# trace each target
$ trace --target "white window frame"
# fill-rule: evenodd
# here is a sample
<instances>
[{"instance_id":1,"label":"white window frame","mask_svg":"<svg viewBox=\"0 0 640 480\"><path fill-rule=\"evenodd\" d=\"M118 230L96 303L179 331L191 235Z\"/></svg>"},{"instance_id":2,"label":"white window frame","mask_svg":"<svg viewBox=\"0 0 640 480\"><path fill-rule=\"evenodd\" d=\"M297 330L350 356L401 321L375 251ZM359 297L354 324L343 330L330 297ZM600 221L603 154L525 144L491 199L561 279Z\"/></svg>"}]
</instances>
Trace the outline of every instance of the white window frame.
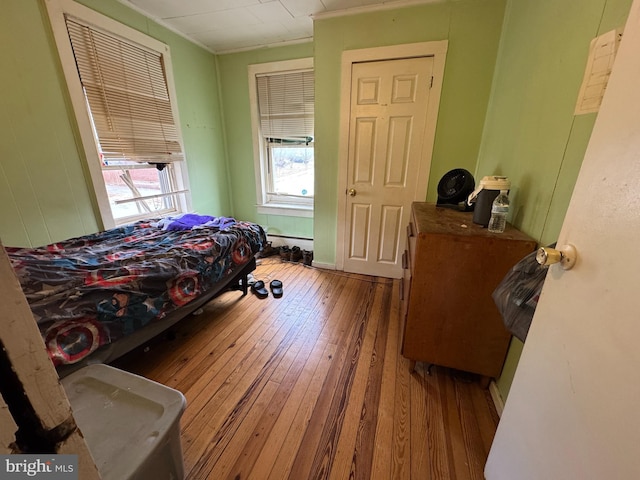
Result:
<instances>
[{"instance_id":1,"label":"white window frame","mask_svg":"<svg viewBox=\"0 0 640 480\"><path fill-rule=\"evenodd\" d=\"M313 218L314 200L310 198L303 198L297 201L292 197L284 201L278 202L270 197L267 192L268 161L266 146L261 133L259 117L256 76L263 74L278 73L285 73L289 71L295 71L313 69L313 57L251 65L248 66L248 78L252 128L256 188L257 208L258 213Z\"/></svg>"},{"instance_id":2,"label":"white window frame","mask_svg":"<svg viewBox=\"0 0 640 480\"><path fill-rule=\"evenodd\" d=\"M131 221L131 219L121 220L114 219L102 173L101 164L90 117L71 46L64 16L69 15L97 28L161 53L165 64L167 85L178 135L182 140L170 52L167 45L142 33L71 0L45 0L48 13L75 115L90 176L103 226L106 230ZM186 212L191 210L191 201L186 160L179 162L173 162L177 190L186 192L175 196L178 212Z\"/></svg>"}]
</instances>

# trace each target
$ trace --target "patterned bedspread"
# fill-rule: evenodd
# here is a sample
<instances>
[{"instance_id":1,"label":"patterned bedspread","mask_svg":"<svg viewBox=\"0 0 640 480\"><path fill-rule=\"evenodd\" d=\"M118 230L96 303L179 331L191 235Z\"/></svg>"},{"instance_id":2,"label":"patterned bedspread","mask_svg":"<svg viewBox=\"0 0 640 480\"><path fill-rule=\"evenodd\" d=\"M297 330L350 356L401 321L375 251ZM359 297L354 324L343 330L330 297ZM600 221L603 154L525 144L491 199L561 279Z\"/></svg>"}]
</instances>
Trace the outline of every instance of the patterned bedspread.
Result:
<instances>
[{"instance_id":1,"label":"patterned bedspread","mask_svg":"<svg viewBox=\"0 0 640 480\"><path fill-rule=\"evenodd\" d=\"M42 334L50 356L55 365L76 363L102 345L112 342L181 307L213 288L252 258L266 243L265 233L259 225L245 222L226 222L217 226L187 230L161 230L153 220L138 223L33 249L5 247Z\"/></svg>"}]
</instances>

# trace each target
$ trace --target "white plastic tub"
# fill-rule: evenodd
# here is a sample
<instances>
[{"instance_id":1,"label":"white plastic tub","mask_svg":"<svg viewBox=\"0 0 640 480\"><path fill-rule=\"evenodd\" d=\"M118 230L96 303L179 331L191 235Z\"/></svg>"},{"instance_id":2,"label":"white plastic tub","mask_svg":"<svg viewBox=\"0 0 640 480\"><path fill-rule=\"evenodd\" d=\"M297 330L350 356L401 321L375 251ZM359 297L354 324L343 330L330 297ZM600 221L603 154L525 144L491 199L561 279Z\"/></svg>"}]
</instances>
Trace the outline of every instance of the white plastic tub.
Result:
<instances>
[{"instance_id":1,"label":"white plastic tub","mask_svg":"<svg viewBox=\"0 0 640 480\"><path fill-rule=\"evenodd\" d=\"M184 479L184 469L180 437L179 422L186 405L185 397L181 392L142 377L102 364L95 364L83 368L64 378L62 382L70 401L76 422L85 438L103 480L143 480Z\"/></svg>"}]
</instances>

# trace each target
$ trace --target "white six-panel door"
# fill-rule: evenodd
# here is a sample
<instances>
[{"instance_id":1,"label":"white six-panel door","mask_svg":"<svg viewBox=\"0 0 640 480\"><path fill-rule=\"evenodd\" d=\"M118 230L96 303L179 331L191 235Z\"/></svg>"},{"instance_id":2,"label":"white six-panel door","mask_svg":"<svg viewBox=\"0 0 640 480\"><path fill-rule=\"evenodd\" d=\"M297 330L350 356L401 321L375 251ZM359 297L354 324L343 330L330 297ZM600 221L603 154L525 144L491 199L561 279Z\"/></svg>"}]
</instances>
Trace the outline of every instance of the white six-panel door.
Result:
<instances>
[{"instance_id":1,"label":"white six-panel door","mask_svg":"<svg viewBox=\"0 0 640 480\"><path fill-rule=\"evenodd\" d=\"M415 58L357 63L352 64L346 202L346 226L347 230L344 261L344 271L396 278L402 277L401 253L404 247L405 228L409 220L411 202L416 199L427 115L433 71L433 57Z\"/></svg>"}]
</instances>

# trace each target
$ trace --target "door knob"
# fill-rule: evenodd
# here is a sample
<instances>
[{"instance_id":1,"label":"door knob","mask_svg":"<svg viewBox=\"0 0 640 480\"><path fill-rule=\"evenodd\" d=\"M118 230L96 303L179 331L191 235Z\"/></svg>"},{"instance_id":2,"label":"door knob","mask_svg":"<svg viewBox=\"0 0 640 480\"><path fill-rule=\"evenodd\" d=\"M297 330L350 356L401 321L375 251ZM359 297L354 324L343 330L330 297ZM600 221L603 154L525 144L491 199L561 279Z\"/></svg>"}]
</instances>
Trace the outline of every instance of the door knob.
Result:
<instances>
[{"instance_id":1,"label":"door knob","mask_svg":"<svg viewBox=\"0 0 640 480\"><path fill-rule=\"evenodd\" d=\"M352 188L347 191L348 195L352 197L356 196L357 193L355 189L353 188Z\"/></svg>"},{"instance_id":2,"label":"door knob","mask_svg":"<svg viewBox=\"0 0 640 480\"><path fill-rule=\"evenodd\" d=\"M536 259L540 265L551 265L556 263L560 263L563 269L568 270L574 266L577 258L577 252L574 246L570 244L568 244L557 249L545 247L540 247L537 252Z\"/></svg>"}]
</instances>

